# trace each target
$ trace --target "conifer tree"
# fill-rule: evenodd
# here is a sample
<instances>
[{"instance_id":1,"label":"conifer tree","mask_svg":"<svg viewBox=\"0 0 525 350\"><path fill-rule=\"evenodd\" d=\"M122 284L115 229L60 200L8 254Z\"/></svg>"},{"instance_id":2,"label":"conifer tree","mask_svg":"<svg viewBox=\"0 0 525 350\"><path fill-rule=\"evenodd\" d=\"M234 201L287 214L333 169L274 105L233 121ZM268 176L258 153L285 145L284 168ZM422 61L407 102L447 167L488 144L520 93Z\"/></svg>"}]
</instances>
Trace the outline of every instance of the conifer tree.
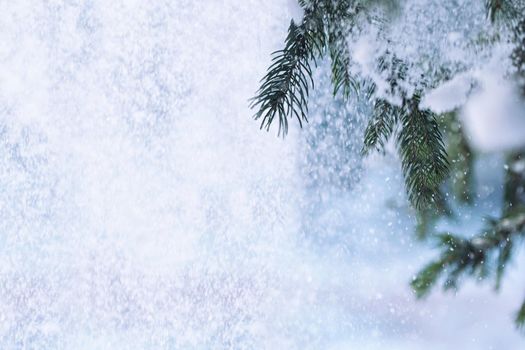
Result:
<instances>
[{"instance_id":1,"label":"conifer tree","mask_svg":"<svg viewBox=\"0 0 525 350\"><path fill-rule=\"evenodd\" d=\"M445 289L456 289L463 276L478 278L494 277L496 288L500 286L505 269L514 252L525 235L525 171L522 166L525 161L525 150L516 150L507 154L507 171L504 183L503 209L500 217L489 219L483 232L469 238L449 232L433 232L434 222L441 217L451 215L450 200L469 205L475 200L472 176L475 153L471 148L455 112L439 115L419 105L427 85L434 86L453 77L446 73L440 78L433 77L416 82L410 80L407 75L413 65L400 59L388 48L376 61L377 71L386 76L387 90L379 93L379 87L370 77L352 72L348 39L360 34L367 24L382 30L382 18L377 14L400 8L398 1L362 0L298 0L305 14L299 23L291 21L283 49L274 53L271 65L250 105L256 110L255 117L267 131L277 119L279 135L286 136L290 119L296 119L301 127L308 121L308 97L314 85L313 71L321 60L328 59L330 63L333 94L347 98L352 94L368 97L373 111L363 138L362 155L383 150L388 140L392 139L397 146L409 201L418 213L418 237L436 240L441 253L438 259L431 262L416 275L411 284L418 297L424 297L441 279ZM519 0L485 0L487 24L509 28L512 32L514 74L520 81L525 99L525 4ZM525 327L525 301L516 314L516 325ZM442 192L446 181L455 195L446 199Z\"/></svg>"}]
</instances>

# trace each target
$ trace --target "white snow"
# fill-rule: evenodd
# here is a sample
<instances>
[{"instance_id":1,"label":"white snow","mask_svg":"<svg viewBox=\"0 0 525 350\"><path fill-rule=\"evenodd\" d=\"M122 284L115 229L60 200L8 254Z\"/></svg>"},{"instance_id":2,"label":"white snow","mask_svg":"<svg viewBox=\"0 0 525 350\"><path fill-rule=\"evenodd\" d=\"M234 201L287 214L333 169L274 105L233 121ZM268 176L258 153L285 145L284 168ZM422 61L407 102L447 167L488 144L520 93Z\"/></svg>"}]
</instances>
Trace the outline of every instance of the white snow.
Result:
<instances>
[{"instance_id":1,"label":"white snow","mask_svg":"<svg viewBox=\"0 0 525 350\"><path fill-rule=\"evenodd\" d=\"M440 85L436 88L426 92L421 102L420 106L423 108L428 108L437 113L442 113L449 112L461 107L465 104L472 89L474 81L472 77L468 74L459 74L452 79Z\"/></svg>"},{"instance_id":2,"label":"white snow","mask_svg":"<svg viewBox=\"0 0 525 350\"><path fill-rule=\"evenodd\" d=\"M470 137L470 141L474 147L485 152L507 151L525 146L525 103L515 82L507 76L510 63L506 56L496 54L494 58L489 64L474 72L473 76L479 85L478 89L468 100L461 112L461 118ZM508 49L502 51L508 54Z\"/></svg>"}]
</instances>

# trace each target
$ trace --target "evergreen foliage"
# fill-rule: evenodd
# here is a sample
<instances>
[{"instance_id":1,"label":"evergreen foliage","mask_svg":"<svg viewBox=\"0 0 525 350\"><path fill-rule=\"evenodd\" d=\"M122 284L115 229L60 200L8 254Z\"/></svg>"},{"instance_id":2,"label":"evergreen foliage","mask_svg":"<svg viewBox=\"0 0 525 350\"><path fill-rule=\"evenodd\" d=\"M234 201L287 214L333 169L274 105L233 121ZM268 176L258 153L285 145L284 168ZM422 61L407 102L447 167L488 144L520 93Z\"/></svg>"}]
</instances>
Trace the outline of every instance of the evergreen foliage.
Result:
<instances>
[{"instance_id":1,"label":"evergreen foliage","mask_svg":"<svg viewBox=\"0 0 525 350\"><path fill-rule=\"evenodd\" d=\"M513 50L512 57L513 64L516 69L516 74L518 78L521 89L522 95L525 96L525 16L516 24L514 31L514 40L516 43L515 49Z\"/></svg>"},{"instance_id":2,"label":"evergreen foliage","mask_svg":"<svg viewBox=\"0 0 525 350\"><path fill-rule=\"evenodd\" d=\"M485 5L487 13L487 17L492 21L490 22L494 22L498 19L500 19L505 23L510 23L514 21L519 15L519 10L515 6L513 0L487 0Z\"/></svg>"},{"instance_id":3,"label":"evergreen foliage","mask_svg":"<svg viewBox=\"0 0 525 350\"><path fill-rule=\"evenodd\" d=\"M307 100L309 92L309 84L313 86L312 71L310 60L315 59L315 49L321 50L318 40L323 40L316 29L315 17L306 16L299 26L292 21L290 25L284 49L276 52L271 65L256 96L253 100L252 107L260 108L256 115L256 119L262 119L260 127L268 129L277 115L279 119L279 133L286 134L288 129L287 115L294 115L302 126L302 120L307 121Z\"/></svg>"},{"instance_id":4,"label":"evergreen foliage","mask_svg":"<svg viewBox=\"0 0 525 350\"><path fill-rule=\"evenodd\" d=\"M444 275L443 289L456 289L462 275L471 276L480 280L492 276L495 280L495 287L499 288L506 267L516 247L525 237L525 172L521 165L525 160L525 151L517 151L509 154L507 161L507 169L504 189L503 208L501 218L487 218L486 228L472 238L465 238L448 232L436 235L438 246L441 251L441 256L421 270L411 283L418 297L424 297L439 280ZM523 308L522 306L516 319L520 327L524 325Z\"/></svg>"},{"instance_id":5,"label":"evergreen foliage","mask_svg":"<svg viewBox=\"0 0 525 350\"><path fill-rule=\"evenodd\" d=\"M525 237L525 170L522 165L525 160L525 149L508 153L506 163L506 174L504 182L503 205L501 217L495 218L486 218L486 228L473 237L467 238L448 232L435 235L438 247L441 251L440 257L426 266L416 275L411 284L417 296L421 298L427 295L438 281L442 280L444 290L457 289L461 279L469 276L480 281L487 278L492 277L495 282L495 288L499 289L506 268L516 249ZM457 192L455 198L464 203L471 203L473 154L456 118L452 116L449 120L449 130L453 130L449 139L449 154L454 154L457 160L454 165L460 175L453 178L453 186ZM515 45L512 56L513 63L516 69L518 79L523 79L523 53L525 49L525 40L523 35L525 26L525 18L521 18L513 29ZM518 328L525 328L525 299L516 315L515 320ZM522 94L525 96L525 87ZM430 230L427 226L425 230Z\"/></svg>"},{"instance_id":6,"label":"evergreen foliage","mask_svg":"<svg viewBox=\"0 0 525 350\"><path fill-rule=\"evenodd\" d=\"M444 144L435 114L428 110L419 109L420 96L417 92L413 97L403 103L401 118L401 129L397 136L397 142L402 163L402 167L409 199L416 209L424 209L438 200L439 192L439 187L448 173L448 162Z\"/></svg>"},{"instance_id":7,"label":"evergreen foliage","mask_svg":"<svg viewBox=\"0 0 525 350\"><path fill-rule=\"evenodd\" d=\"M396 126L400 118L402 110L401 108L392 105L383 99L377 99L374 103L373 114L369 123L365 131L362 153L366 155L373 151L383 151L386 143L393 133Z\"/></svg>"},{"instance_id":8,"label":"evergreen foliage","mask_svg":"<svg viewBox=\"0 0 525 350\"><path fill-rule=\"evenodd\" d=\"M348 0L336 1L299 1L304 11L302 23L298 26L292 21L289 27L284 49L275 53L272 64L263 78L260 89L252 100L251 106L258 109L254 119L262 119L261 128L269 129L276 116L279 120L278 134L286 135L288 128L288 117L295 117L301 127L303 121L307 121L309 88L313 86L311 61L316 66L318 58L326 56L330 57L333 88L334 96L340 91L347 97L352 91L358 94L360 85L370 85L369 93L372 97L376 86L371 82L359 84L363 79L350 75L350 57L346 40L357 20L359 14L367 12L366 4ZM379 69L389 73L390 94L402 97L402 106L397 106L384 99L373 97L374 113L366 132L363 153L369 153L371 149L381 150L385 143L389 139L397 125L401 126L396 140L401 157L409 198L414 207L421 210L429 207L437 199L439 186L447 174L448 164L442 136L432 112L419 110L420 95L410 96L400 87L408 68L405 63L387 53L378 62Z\"/></svg>"},{"instance_id":9,"label":"evergreen foliage","mask_svg":"<svg viewBox=\"0 0 525 350\"><path fill-rule=\"evenodd\" d=\"M431 262L414 277L411 285L418 297L425 297L439 281L445 290L456 289L466 276L480 280L490 277L494 278L496 289L500 286L505 269L525 234L525 172L520 165L525 161L525 150L519 150L508 155L508 169L505 181L502 214L495 218L488 218L484 229L472 238L449 232L433 233L433 225L440 217L453 215L448 199L443 195L444 187L451 189L454 199L461 205L473 204L475 198L472 177L475 155L471 148L456 114L437 115L431 111L420 107L423 89L407 79L407 73L412 67L410 62L403 62L387 50L377 61L378 71L384 74L389 87L385 94L378 93L378 87L366 76L354 75L351 70L352 63L347 40L357 29L360 20L372 22L374 8L383 1L349 0L298 0L305 14L300 24L291 22L283 50L277 51L256 95L250 105L256 109L255 119L261 120L261 128L269 129L275 118L279 120L278 134L287 135L289 118L297 119L301 128L308 116L308 95L314 85L312 74L320 59L329 58L331 66L331 77L334 96L340 94L346 99L351 93L368 95L373 110L364 134L362 154L367 155L373 152L382 152L387 142L393 139L399 152L408 198L418 214L417 236L433 238L441 252L439 258ZM499 23L513 29L515 49L512 54L512 60L525 97L525 19L523 2L508 0L485 0L486 17L494 24ZM516 315L517 326L525 327L525 300ZM398 8L397 2L389 1L388 8Z\"/></svg>"}]
</instances>

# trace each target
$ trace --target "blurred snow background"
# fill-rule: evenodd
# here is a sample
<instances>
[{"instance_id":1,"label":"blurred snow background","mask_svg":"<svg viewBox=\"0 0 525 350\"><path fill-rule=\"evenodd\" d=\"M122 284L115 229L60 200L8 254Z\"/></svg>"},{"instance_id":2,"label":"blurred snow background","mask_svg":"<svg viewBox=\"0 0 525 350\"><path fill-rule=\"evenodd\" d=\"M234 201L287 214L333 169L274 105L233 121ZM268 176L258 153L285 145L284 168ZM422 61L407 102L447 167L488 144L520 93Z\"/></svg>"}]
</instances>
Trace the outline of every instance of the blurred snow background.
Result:
<instances>
[{"instance_id":1,"label":"blurred snow background","mask_svg":"<svg viewBox=\"0 0 525 350\"><path fill-rule=\"evenodd\" d=\"M0 29L0 349L470 349L519 349L525 342L513 328L512 315L525 287L515 268L498 296L488 287L469 285L456 296L435 293L425 302L415 302L408 286L411 276L433 253L413 242L414 217L407 205L397 160L391 155L361 161L358 156L365 112L350 106L342 114L340 101L333 102L319 89L312 124L282 140L259 130L246 105L269 61L269 53L280 47L291 16L301 16L292 1L220 0L195 1L3 0ZM464 214L476 222L488 209L496 212L503 164L497 156L487 156L481 165L479 183L490 206Z\"/></svg>"}]
</instances>

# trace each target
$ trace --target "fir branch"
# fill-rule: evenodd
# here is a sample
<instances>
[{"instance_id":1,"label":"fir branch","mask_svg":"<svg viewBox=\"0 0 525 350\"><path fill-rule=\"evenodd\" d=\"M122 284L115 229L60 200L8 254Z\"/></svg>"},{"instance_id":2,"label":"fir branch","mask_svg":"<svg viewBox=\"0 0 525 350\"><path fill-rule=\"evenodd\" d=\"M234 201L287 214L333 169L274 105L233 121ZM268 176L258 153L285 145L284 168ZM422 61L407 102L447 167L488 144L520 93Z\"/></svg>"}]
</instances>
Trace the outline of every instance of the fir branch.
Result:
<instances>
[{"instance_id":1,"label":"fir branch","mask_svg":"<svg viewBox=\"0 0 525 350\"><path fill-rule=\"evenodd\" d=\"M409 199L416 209L421 210L427 208L438 201L439 187L448 174L448 161L441 133L437 123L435 114L428 110L419 110L420 95L416 93L412 98L404 101L401 117L401 129L397 137L397 144L402 163L402 167Z\"/></svg>"},{"instance_id":2,"label":"fir branch","mask_svg":"<svg viewBox=\"0 0 525 350\"><path fill-rule=\"evenodd\" d=\"M525 302L524 300L521 306L516 315L515 322L518 328L521 329L525 328Z\"/></svg>"},{"instance_id":3,"label":"fir branch","mask_svg":"<svg viewBox=\"0 0 525 350\"><path fill-rule=\"evenodd\" d=\"M516 69L517 77L519 81L518 82L521 86L522 95L525 96L525 16L522 16L521 20L517 24L514 29L514 41L516 45L511 55L511 57L513 64Z\"/></svg>"},{"instance_id":4,"label":"fir branch","mask_svg":"<svg viewBox=\"0 0 525 350\"><path fill-rule=\"evenodd\" d=\"M366 129L362 153L367 154L373 150L383 150L385 144L394 131L397 124L401 123L401 128L397 135L396 141L401 159L404 176L409 199L413 206L420 211L428 209L432 204L434 208L441 207L446 208L441 198L439 187L448 174L448 161L442 135L437 122L435 114L428 110L419 110L420 95L416 94L409 99L404 99L402 107L396 106L383 99L377 99L374 104L374 114ZM392 89L396 88L398 80L391 80Z\"/></svg>"},{"instance_id":5,"label":"fir branch","mask_svg":"<svg viewBox=\"0 0 525 350\"><path fill-rule=\"evenodd\" d=\"M334 42L329 44L329 50L331 61L331 69L333 89L333 95L335 96L340 90L344 98L348 98L351 92L357 93L359 87L356 81L350 72L350 55L348 51L347 44L344 42Z\"/></svg>"},{"instance_id":6,"label":"fir branch","mask_svg":"<svg viewBox=\"0 0 525 350\"><path fill-rule=\"evenodd\" d=\"M417 274L411 284L416 296L420 298L426 296L437 282L443 277L443 289L457 289L460 278L464 275L480 279L493 276L496 290L500 288L506 267L511 259L518 242L525 238L525 199L522 194L525 186L525 173L518 164L525 158L525 151L514 151L507 156L507 170L504 188L504 205L501 217L496 219L488 219L485 229L470 239L464 238L448 233L437 236L441 254L438 259L430 263ZM525 326L525 306L522 305L516 316L516 323L519 328Z\"/></svg>"},{"instance_id":7,"label":"fir branch","mask_svg":"<svg viewBox=\"0 0 525 350\"><path fill-rule=\"evenodd\" d=\"M521 170L520 163L525 161L525 150L521 151L515 151L508 154L506 158L506 171L505 175L503 200L504 204L503 212L506 213L511 212L516 208L525 205L525 198L522 196L525 189L525 171Z\"/></svg>"},{"instance_id":8,"label":"fir branch","mask_svg":"<svg viewBox=\"0 0 525 350\"><path fill-rule=\"evenodd\" d=\"M372 116L365 131L363 148L362 149L362 154L367 156L372 150L383 152L384 146L393 133L403 111L401 107L394 105L382 98L375 97ZM394 94L398 93L399 81L404 79L406 75L406 65L400 60L395 57L389 58L388 51L385 56L381 56L378 61L378 68L380 72L388 71L387 81L389 84L390 89L389 93ZM374 98L377 88L376 84L370 81L368 90L366 93L369 98Z\"/></svg>"},{"instance_id":9,"label":"fir branch","mask_svg":"<svg viewBox=\"0 0 525 350\"><path fill-rule=\"evenodd\" d=\"M395 96L403 97L406 95L406 91L403 91L401 84L407 79L408 66L405 62L394 55L390 54L392 53L388 51L378 59L378 70L386 76L386 80L389 86L389 91L387 91L390 95ZM376 87L374 84L373 88L375 91Z\"/></svg>"},{"instance_id":10,"label":"fir branch","mask_svg":"<svg viewBox=\"0 0 525 350\"><path fill-rule=\"evenodd\" d=\"M486 10L487 18L489 18L492 23L496 22L496 20L500 18L507 22L512 22L519 15L519 11L514 5L512 0L486 0L485 6Z\"/></svg>"},{"instance_id":11,"label":"fir branch","mask_svg":"<svg viewBox=\"0 0 525 350\"><path fill-rule=\"evenodd\" d=\"M401 60L387 52L378 62L379 70L383 72L388 72L386 79L389 85L389 93L394 96L399 96L403 98L402 106L397 106L383 99L376 99L374 103L374 112L365 132L364 142L362 153L367 154L372 150L383 150L386 142L393 133L397 124L401 124L400 130L397 134L396 141L400 156L409 200L418 211L422 211L431 207L447 209L442 200L439 187L448 174L448 161L442 135L435 114L428 110L420 110L419 105L421 97L420 93L416 93L410 98L405 98L406 93L403 89L401 84L406 77L408 66ZM376 86L372 83L370 95L374 94Z\"/></svg>"},{"instance_id":12,"label":"fir branch","mask_svg":"<svg viewBox=\"0 0 525 350\"><path fill-rule=\"evenodd\" d=\"M452 184L456 198L461 202L466 203L472 203L473 197L473 174L472 174L474 166L474 154L470 146L467 141L467 138L460 125L454 140L450 142L451 146L456 148L456 157L450 161L453 165ZM452 154L452 150L447 153Z\"/></svg>"},{"instance_id":13,"label":"fir branch","mask_svg":"<svg viewBox=\"0 0 525 350\"><path fill-rule=\"evenodd\" d=\"M450 180L455 199L460 203L464 203L468 204L472 203L474 196L474 185L473 172L475 157L474 153L470 146L462 124L458 118L457 111L443 114L439 120L441 129L445 131L447 142L447 153L449 157L450 171L451 173Z\"/></svg>"},{"instance_id":14,"label":"fir branch","mask_svg":"<svg viewBox=\"0 0 525 350\"><path fill-rule=\"evenodd\" d=\"M286 135L288 128L288 117L295 116L302 127L302 121L307 121L309 87L313 85L311 61L321 54L325 40L323 31L322 18L317 12L319 7L315 4L305 10L305 14L301 24L297 26L292 19L288 32L284 49L274 53L273 62L266 75L261 81L262 84L256 95L251 101L251 108L259 108L255 115L256 120L261 119L261 128L269 129L276 116L279 120L279 129L278 134Z\"/></svg>"},{"instance_id":15,"label":"fir branch","mask_svg":"<svg viewBox=\"0 0 525 350\"><path fill-rule=\"evenodd\" d=\"M275 53L272 64L267 74L262 80L262 84L256 96L252 101L251 108L258 107L259 109L255 116L256 120L262 118L261 127L269 130L271 124L277 115L279 119L279 135L282 131L284 136L287 132L288 126L287 116L294 113L301 125L303 120L307 120L307 98L309 91L309 77L311 80L311 70L309 59L312 54L308 35L302 27L298 27L292 20L284 49Z\"/></svg>"},{"instance_id":16,"label":"fir branch","mask_svg":"<svg viewBox=\"0 0 525 350\"><path fill-rule=\"evenodd\" d=\"M525 232L525 207L519 207L497 220L489 220L486 229L469 240L449 233L438 235L438 243L442 250L440 258L432 262L420 271L413 280L411 285L418 298L425 297L444 274L443 289L457 289L460 277L465 274L480 279L486 278L492 274L494 275L496 288L499 288L504 271L512 255L515 240L522 239Z\"/></svg>"},{"instance_id":17,"label":"fir branch","mask_svg":"<svg viewBox=\"0 0 525 350\"><path fill-rule=\"evenodd\" d=\"M347 38L351 33L355 23L356 16L361 10L360 5L355 5L353 1L342 0L335 2L327 2L328 23L327 27L328 37L328 50L331 61L331 71L334 97L341 89L343 97L347 98L353 90L356 94L358 90L358 85L350 71L350 54L347 42Z\"/></svg>"},{"instance_id":18,"label":"fir branch","mask_svg":"<svg viewBox=\"0 0 525 350\"><path fill-rule=\"evenodd\" d=\"M348 32L352 25L353 18L359 11L355 1L343 0L336 1L306 0L300 0L299 3L305 12L301 24L297 25L292 21L289 27L284 49L274 53L274 57L266 75L261 81L261 86L255 97L251 99L251 108L257 108L255 119L261 119L261 128L269 129L276 116L279 120L279 134L286 135L288 128L288 117L295 117L302 128L303 121L307 122L309 89L314 87L312 76L312 67L317 65L316 59L321 57L328 53L331 59L332 71L332 80L334 87L334 95L341 91L346 98L352 90L357 91L357 84L350 72L350 57L346 40Z\"/></svg>"},{"instance_id":19,"label":"fir branch","mask_svg":"<svg viewBox=\"0 0 525 350\"><path fill-rule=\"evenodd\" d=\"M362 149L362 154L366 155L373 151L384 151L385 144L393 133L401 112L400 108L391 104L383 99L377 99L374 103L373 115L365 131L363 148Z\"/></svg>"},{"instance_id":20,"label":"fir branch","mask_svg":"<svg viewBox=\"0 0 525 350\"><path fill-rule=\"evenodd\" d=\"M437 260L426 265L417 275L411 282L411 286L413 290L418 298L422 298L426 296L439 279L444 272L444 268L442 260Z\"/></svg>"}]
</instances>

